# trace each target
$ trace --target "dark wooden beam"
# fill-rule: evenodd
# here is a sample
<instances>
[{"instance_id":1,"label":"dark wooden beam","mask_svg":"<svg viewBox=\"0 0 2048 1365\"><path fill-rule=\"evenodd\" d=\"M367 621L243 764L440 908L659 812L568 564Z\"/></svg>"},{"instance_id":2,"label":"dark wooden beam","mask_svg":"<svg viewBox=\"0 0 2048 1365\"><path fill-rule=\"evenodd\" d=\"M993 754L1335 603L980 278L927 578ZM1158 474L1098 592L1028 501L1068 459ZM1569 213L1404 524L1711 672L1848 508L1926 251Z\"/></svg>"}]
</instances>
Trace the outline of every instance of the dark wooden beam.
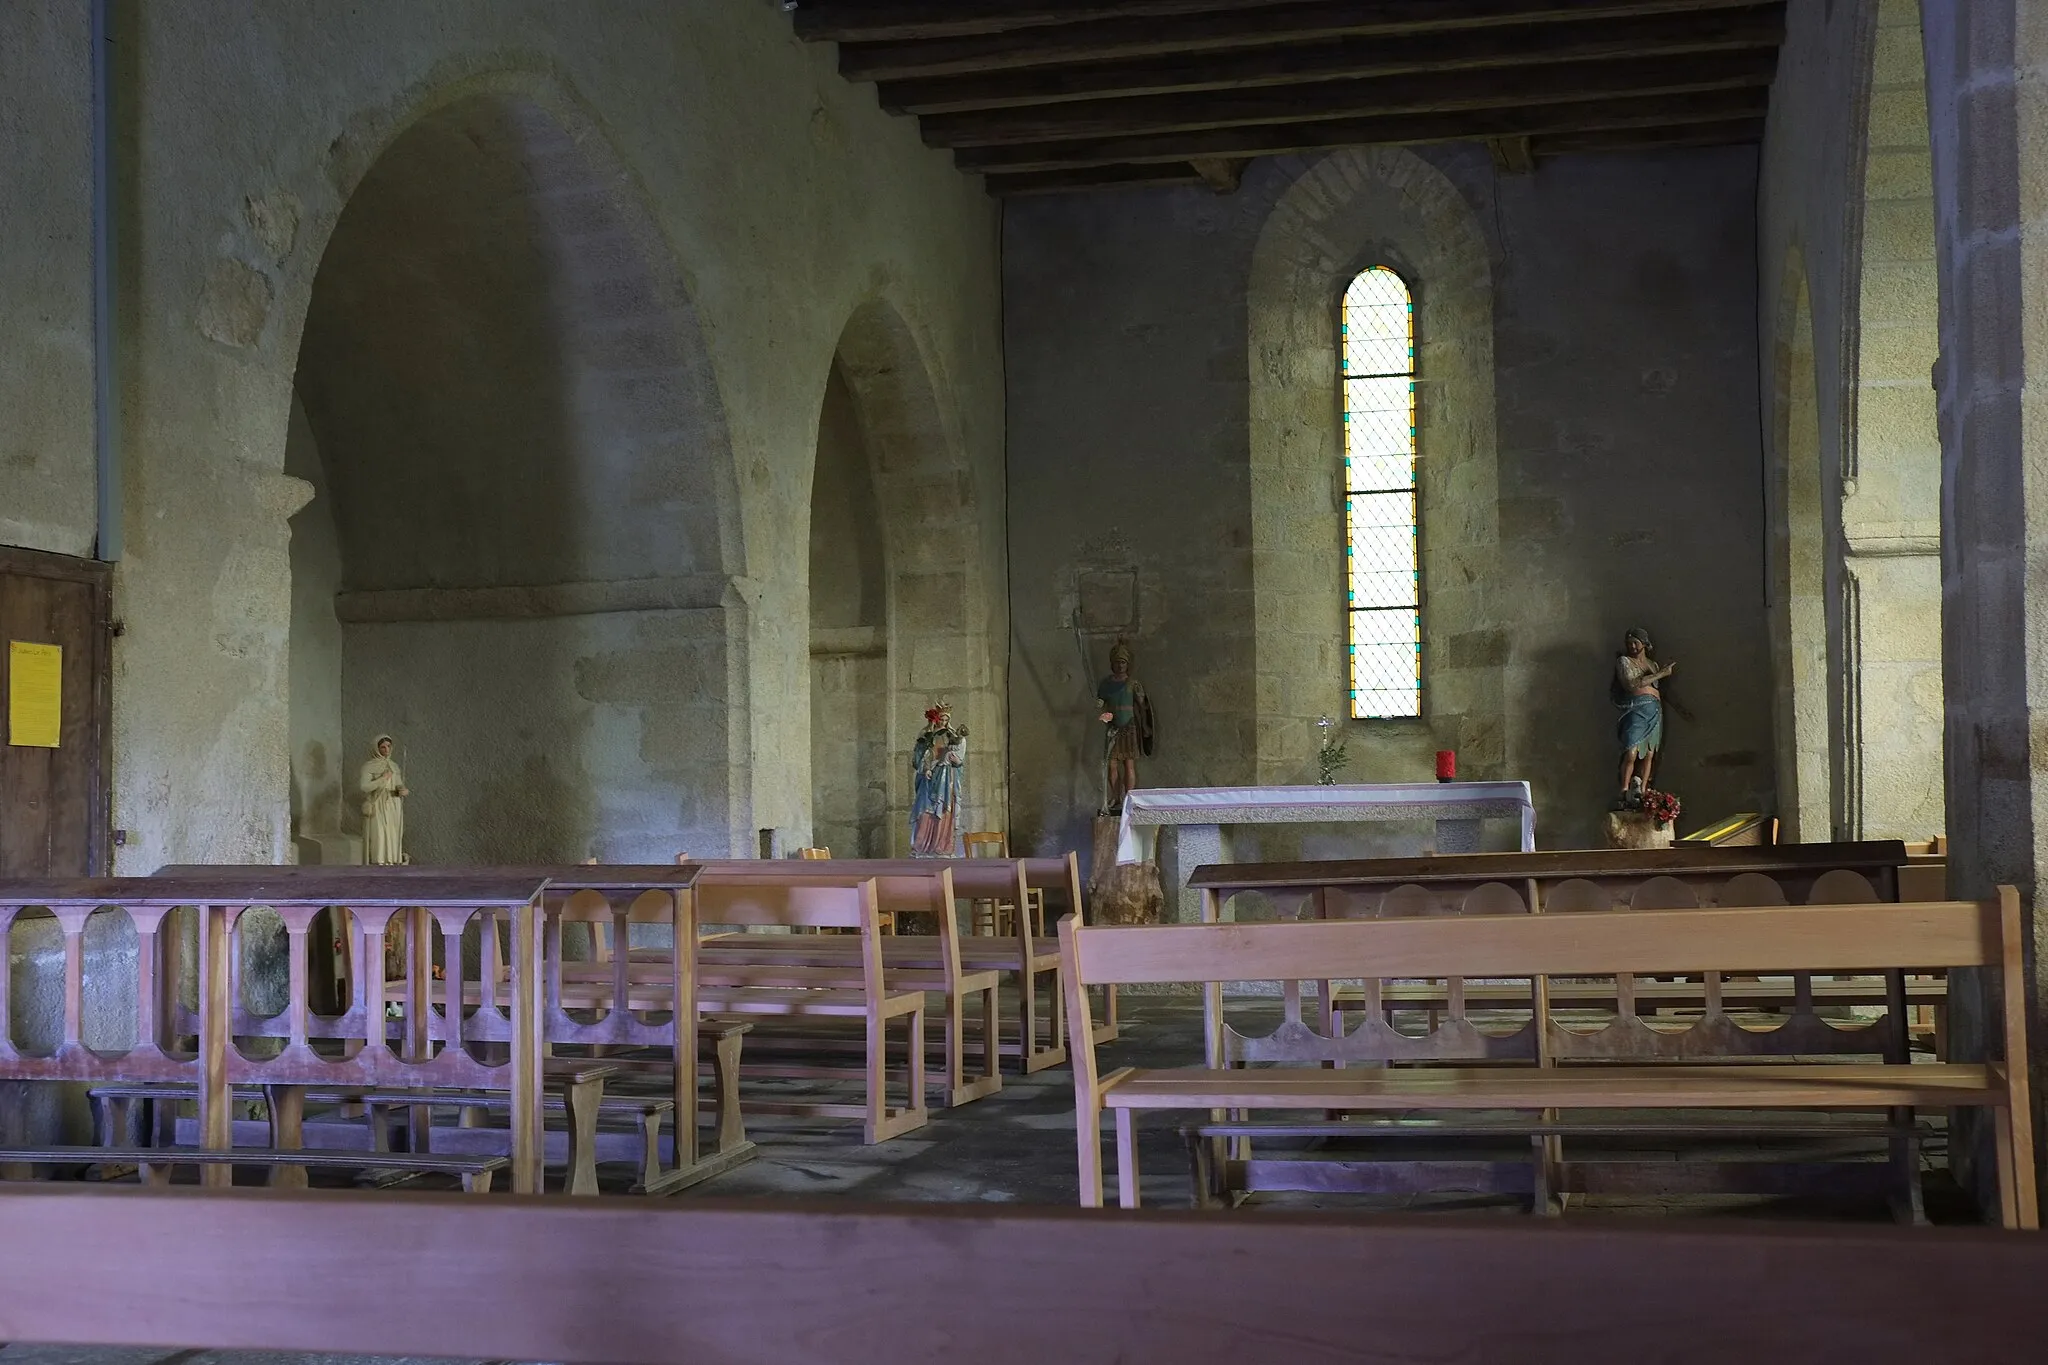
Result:
<instances>
[{"instance_id":1,"label":"dark wooden beam","mask_svg":"<svg viewBox=\"0 0 2048 1365\"><path fill-rule=\"evenodd\" d=\"M1691 94L1616 98L1510 108L1266 125L1034 145L959 149L954 155L961 170L984 172L1044 171L1124 164L1192 160L1199 157L1250 157L1316 151L1353 145L1414 144L1679 124L1761 117L1767 108L1767 88L1751 87Z\"/></svg>"},{"instance_id":2,"label":"dark wooden beam","mask_svg":"<svg viewBox=\"0 0 2048 1365\"><path fill-rule=\"evenodd\" d=\"M1491 139L1488 145L1494 167L1497 173L1505 175L1522 175L1531 173L1535 169L1530 137L1524 136Z\"/></svg>"},{"instance_id":3,"label":"dark wooden beam","mask_svg":"<svg viewBox=\"0 0 2048 1365\"><path fill-rule=\"evenodd\" d=\"M1250 158L1197 158L1189 163L1210 189L1219 194L1234 193L1239 186L1243 172L1249 163Z\"/></svg>"},{"instance_id":4,"label":"dark wooden beam","mask_svg":"<svg viewBox=\"0 0 2048 1365\"><path fill-rule=\"evenodd\" d=\"M1561 155L1626 152L1760 143L1764 132L1764 119L1753 118L1706 123L1626 129L1597 130L1554 134L1531 139L1531 150L1538 158Z\"/></svg>"},{"instance_id":5,"label":"dark wooden beam","mask_svg":"<svg viewBox=\"0 0 2048 1365\"><path fill-rule=\"evenodd\" d=\"M1027 173L986 177L984 183L988 193L1001 197L1118 189L1205 185L1205 179L1189 163L1168 163Z\"/></svg>"},{"instance_id":6,"label":"dark wooden beam","mask_svg":"<svg viewBox=\"0 0 2048 1365\"><path fill-rule=\"evenodd\" d=\"M956 74L1030 66L1292 43L1333 37L1470 29L1499 25L1751 7L1756 0L1455 0L1307 0L1301 3L1263 5L1190 15L1177 19L1113 19L1006 32L921 41L843 43L839 50L841 75L853 80L880 80Z\"/></svg>"},{"instance_id":7,"label":"dark wooden beam","mask_svg":"<svg viewBox=\"0 0 2048 1365\"><path fill-rule=\"evenodd\" d=\"M1430 113L1586 100L1625 94L1663 94L1768 85L1776 66L1776 51L1764 50L1616 61L1562 63L1450 73L1429 72L1292 86L1113 99L922 117L923 140L935 147L999 146L1139 135L1239 125Z\"/></svg>"},{"instance_id":8,"label":"dark wooden beam","mask_svg":"<svg viewBox=\"0 0 2048 1365\"><path fill-rule=\"evenodd\" d=\"M785 0L786 7L794 9L795 32L806 41L899 41L986 34L1090 20L1159 18L1295 2L1291 0L1102 0L1096 3L1030 3L1025 0Z\"/></svg>"},{"instance_id":9,"label":"dark wooden beam","mask_svg":"<svg viewBox=\"0 0 2048 1365\"><path fill-rule=\"evenodd\" d=\"M1741 9L1367 38L1342 38L1315 43L1122 62L1100 62L885 83L878 90L882 105L890 111L934 114L1103 97L1284 85L1310 81L1605 58L1621 58L1774 47L1782 41L1784 14L1782 3Z\"/></svg>"}]
</instances>

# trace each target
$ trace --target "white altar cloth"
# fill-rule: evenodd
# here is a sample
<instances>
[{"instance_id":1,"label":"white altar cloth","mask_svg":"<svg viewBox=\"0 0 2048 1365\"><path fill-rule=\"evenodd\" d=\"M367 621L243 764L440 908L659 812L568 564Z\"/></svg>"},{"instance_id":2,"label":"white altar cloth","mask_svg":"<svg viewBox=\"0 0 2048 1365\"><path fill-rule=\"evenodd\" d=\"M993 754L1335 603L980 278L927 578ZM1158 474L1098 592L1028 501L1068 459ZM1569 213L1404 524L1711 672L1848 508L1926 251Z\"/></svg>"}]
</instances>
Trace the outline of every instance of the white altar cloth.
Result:
<instances>
[{"instance_id":1,"label":"white altar cloth","mask_svg":"<svg viewBox=\"0 0 2048 1365\"><path fill-rule=\"evenodd\" d=\"M1148 857L1141 826L1178 826L1182 920L1200 917L1193 892L1186 890L1185 879L1197 865L1227 861L1220 827L1247 824L1320 824L1427 819L1438 821L1437 853L1479 852L1479 821L1486 818L1519 818L1521 851L1534 852L1534 810L1529 785L1523 781L1140 789L1127 793L1119 827L1117 862L1137 864Z\"/></svg>"}]
</instances>

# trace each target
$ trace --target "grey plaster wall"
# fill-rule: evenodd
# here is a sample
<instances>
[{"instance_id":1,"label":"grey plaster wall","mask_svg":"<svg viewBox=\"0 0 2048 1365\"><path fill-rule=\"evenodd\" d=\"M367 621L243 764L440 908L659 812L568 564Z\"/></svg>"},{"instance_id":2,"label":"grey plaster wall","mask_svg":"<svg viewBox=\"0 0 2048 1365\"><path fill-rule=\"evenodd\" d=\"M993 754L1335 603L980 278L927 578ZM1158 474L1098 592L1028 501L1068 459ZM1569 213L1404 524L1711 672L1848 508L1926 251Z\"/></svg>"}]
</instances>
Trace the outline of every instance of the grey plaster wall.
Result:
<instances>
[{"instance_id":1,"label":"grey plaster wall","mask_svg":"<svg viewBox=\"0 0 2048 1365\"><path fill-rule=\"evenodd\" d=\"M293 400L283 471L308 483L313 498L290 519L291 615L288 690L290 709L292 830L294 837L338 833L361 825L354 812L351 754L344 740L343 711L344 628L336 615L335 600L343 588L343 564L329 488L319 448L301 404Z\"/></svg>"},{"instance_id":2,"label":"grey plaster wall","mask_svg":"<svg viewBox=\"0 0 2048 1365\"><path fill-rule=\"evenodd\" d=\"M608 426L631 375L570 366L585 444L562 440L579 479L551 485L524 432L472 421L500 449L497 486L395 387L347 391L362 423L354 433L328 432L309 393L308 410L329 466L385 487L383 528L406 530L398 555L358 568L362 507L337 517L356 594L443 594L354 602L347 669L389 670L345 703L349 744L435 695L445 703L408 742L422 851L452 849L435 823L480 807L492 831L468 849L582 850L593 837L647 849L751 847L755 827L809 827L808 666L806 506L825 380L851 319L878 308L894 319L892 372L921 388L957 538L943 564L976 599L922 676L982 702L981 728L999 734L1003 687L1002 391L995 211L978 186L833 71L832 51L801 45L772 0L667 7L516 0L382 1L343 9L200 0L121 11L125 292L127 556L116 575L115 814L128 873L176 860L283 858L290 824L290 518L312 491L282 469L301 340L322 354L308 311L345 208L407 133L473 99L552 128L593 171L661 311L695 318L694 407L668 409L670 426ZM0 203L0 273L11 364L0 469L1 540L80 552L91 543L84 0L26 0L0 15L0 123L12 148ZM480 311L471 330L384 332L383 363L449 374L446 351L490 344ZM584 301L604 295L617 262L591 241L546 263L549 281L582 280ZM658 447L675 467L709 474L679 489L611 477ZM619 530L563 555L540 508ZM421 238L447 233L457 202L422 200ZM543 206L564 215L552 243L574 239L586 204L568 196ZM518 164L542 169L559 150L529 137ZM514 412L530 370L510 367L499 378ZM578 299L553 292L537 304L559 325ZM423 477L466 468L459 501ZM999 773L978 794L1000 823ZM648 651L678 668L616 661Z\"/></svg>"},{"instance_id":3,"label":"grey plaster wall","mask_svg":"<svg viewBox=\"0 0 2048 1365\"><path fill-rule=\"evenodd\" d=\"M0 8L0 147L0 217L7 229L0 251L0 473L0 543L75 555L91 554L95 537L90 180L91 138L86 10L83 4L12 3Z\"/></svg>"},{"instance_id":4,"label":"grey plaster wall","mask_svg":"<svg viewBox=\"0 0 2048 1365\"><path fill-rule=\"evenodd\" d=\"M1762 594L1761 452L1753 303L1755 154L1736 150L1546 162L1532 178L1500 179L1480 153L1430 151L1422 169L1390 173L1395 195L1436 175L1455 187L1484 241L1493 349L1495 408L1458 419L1492 428L1498 451L1495 562L1475 584L1501 622L1495 636L1461 642L1503 672L1498 759L1462 765L1467 776L1526 776L1537 788L1539 841L1554 848L1594 844L1611 793L1614 746L1605 682L1621 629L1644 623L1682 668L1675 694L1695 716L1671 721L1668 781L1698 817L1758 806L1771 795L1770 704ZM1247 401L1248 352L1247 299L1255 247L1275 206L1313 168L1285 160L1256 164L1235 196L1180 189L1013 202L1006 210L1007 345L1011 424L1013 823L1025 843L1051 848L1080 838L1099 793L1091 693L1109 639L1126 626L1162 719L1162 752L1141 774L1149 786L1315 778L1308 734L1295 772L1261 771L1250 448L1259 439ZM1427 744L1396 723L1353 723L1349 734L1355 780L1427 779ZM1331 601L1339 600L1337 467L1326 472ZM1421 516L1472 516L1471 490L1451 481ZM1324 681L1333 709L1341 700L1341 673ZM1338 422L1333 368L1326 422Z\"/></svg>"}]
</instances>

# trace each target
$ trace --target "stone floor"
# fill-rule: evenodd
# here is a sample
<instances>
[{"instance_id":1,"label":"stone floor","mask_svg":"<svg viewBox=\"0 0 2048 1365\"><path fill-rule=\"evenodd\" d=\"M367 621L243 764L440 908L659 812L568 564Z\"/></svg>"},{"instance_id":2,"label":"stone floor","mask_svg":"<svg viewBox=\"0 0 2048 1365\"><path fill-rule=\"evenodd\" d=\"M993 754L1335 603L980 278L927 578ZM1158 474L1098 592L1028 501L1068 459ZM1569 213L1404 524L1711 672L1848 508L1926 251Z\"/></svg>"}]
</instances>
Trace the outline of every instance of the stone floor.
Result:
<instances>
[{"instance_id":1,"label":"stone floor","mask_svg":"<svg viewBox=\"0 0 2048 1365\"><path fill-rule=\"evenodd\" d=\"M863 1147L852 1124L816 1124L766 1118L749 1121L761 1151L757 1159L677 1197L680 1203L695 1198L847 1198L856 1200L1070 1204L1076 1199L1071 1074L1064 1066L1021 1079L1007 1073L1002 1093L955 1111L936 1111L925 1130L877 1146ZM1884 1203L1739 1196L1575 1199L1570 1214L1889 1220ZM1124 1001L1124 1037L1098 1053L1103 1066L1186 1064L1200 1056L1200 1002L1186 996L1141 996ZM248 1353L99 1350L17 1344L0 1347L0 1365L350 1365L351 1357ZM1342 1214L1417 1209L1526 1217L1526 1198L1447 1195L1386 1197L1261 1195L1253 1207L1318 1208ZM1184 1115L1151 1115L1139 1128L1143 1200L1155 1208L1191 1205L1185 1150L1176 1130ZM1937 1164L1927 1179L1927 1209L1935 1222L1972 1222L1974 1213Z\"/></svg>"}]
</instances>

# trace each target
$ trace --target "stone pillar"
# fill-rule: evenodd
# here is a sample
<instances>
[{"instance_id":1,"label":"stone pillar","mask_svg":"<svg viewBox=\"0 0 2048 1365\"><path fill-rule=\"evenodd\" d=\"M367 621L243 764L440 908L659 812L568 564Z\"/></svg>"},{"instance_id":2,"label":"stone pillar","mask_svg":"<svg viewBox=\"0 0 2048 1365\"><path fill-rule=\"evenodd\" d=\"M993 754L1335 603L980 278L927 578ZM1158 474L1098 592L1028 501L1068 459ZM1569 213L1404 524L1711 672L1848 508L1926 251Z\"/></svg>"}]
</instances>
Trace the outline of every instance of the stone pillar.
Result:
<instances>
[{"instance_id":1,"label":"stone pillar","mask_svg":"<svg viewBox=\"0 0 2048 1365\"><path fill-rule=\"evenodd\" d=\"M2048 186L2048 146L2037 133L2048 121L2040 67L2048 57L2048 29L2038 8L2009 0L1925 0L1923 12L1937 224L1942 354L1936 368L1942 453L1942 551L1946 793L1951 894L1978 898L2000 883L2017 884L2033 918L2028 942L2035 1096L2041 1095L2041 924L2036 885L2048 823L2048 731L2035 744L2034 703L2048 684L2048 450L2048 222L2042 217ZM1955 1042L1964 1057L1985 1044L1990 986L1981 998L1957 1001ZM2044 384L2028 389L2028 352L2044 361Z\"/></svg>"}]
</instances>

